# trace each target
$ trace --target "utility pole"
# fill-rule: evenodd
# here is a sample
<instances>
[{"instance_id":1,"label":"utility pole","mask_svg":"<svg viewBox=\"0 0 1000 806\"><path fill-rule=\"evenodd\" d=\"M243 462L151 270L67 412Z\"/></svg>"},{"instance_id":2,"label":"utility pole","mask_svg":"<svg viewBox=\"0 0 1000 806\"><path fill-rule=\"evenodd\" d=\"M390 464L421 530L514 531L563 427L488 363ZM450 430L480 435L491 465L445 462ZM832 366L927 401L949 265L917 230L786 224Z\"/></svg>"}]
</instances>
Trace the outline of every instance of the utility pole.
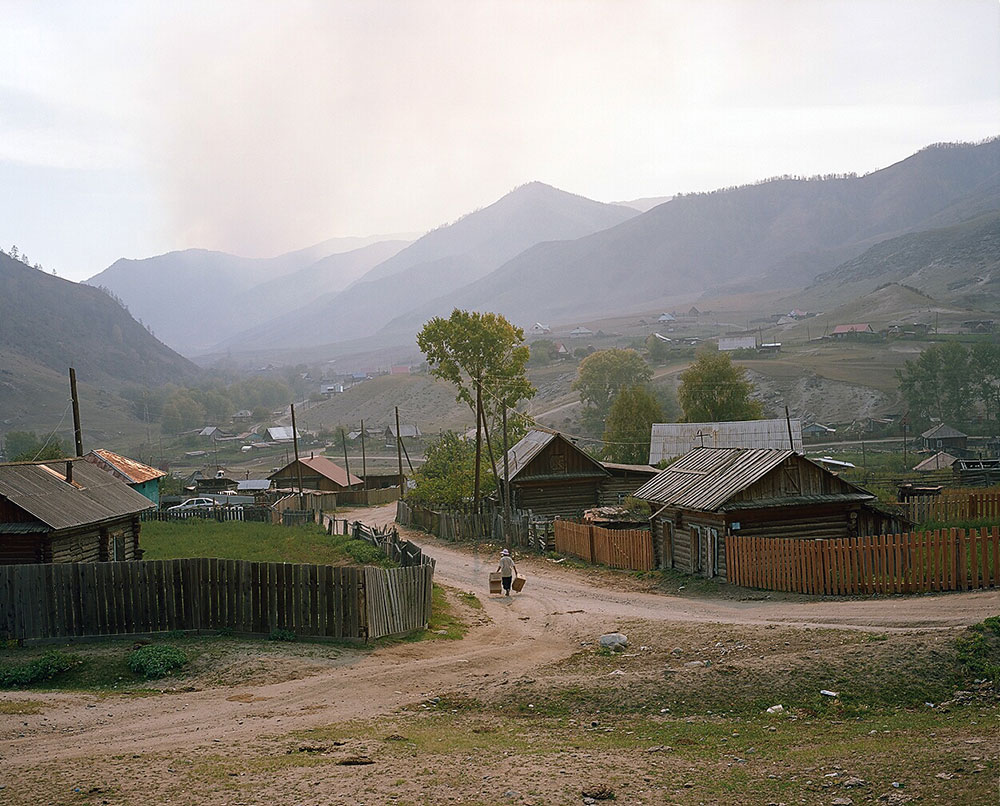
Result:
<instances>
[{"instance_id":1,"label":"utility pole","mask_svg":"<svg viewBox=\"0 0 1000 806\"><path fill-rule=\"evenodd\" d=\"M477 514L479 510L480 488L481 441L482 402L481 397L481 380L477 378L476 383L476 435L475 458L474 497L473 506Z\"/></svg>"},{"instance_id":2,"label":"utility pole","mask_svg":"<svg viewBox=\"0 0 1000 806\"><path fill-rule=\"evenodd\" d=\"M363 476L364 488L366 491L368 487L367 478L366 453L366 447L365 438L366 438L364 422L362 418L361 423L361 444L362 450Z\"/></svg>"},{"instance_id":3,"label":"utility pole","mask_svg":"<svg viewBox=\"0 0 1000 806\"><path fill-rule=\"evenodd\" d=\"M345 468L348 478L348 482L347 486L350 487L350 473L348 455L346 443L346 434L345 429L341 427L342 444L345 463Z\"/></svg>"},{"instance_id":4,"label":"utility pole","mask_svg":"<svg viewBox=\"0 0 1000 806\"><path fill-rule=\"evenodd\" d=\"M294 454L296 467L297 478L299 490L300 509L305 510L301 470L301 464L299 460L298 444L297 439L297 433L294 404L290 403L291 420L292 428Z\"/></svg>"},{"instance_id":5,"label":"utility pole","mask_svg":"<svg viewBox=\"0 0 1000 806\"><path fill-rule=\"evenodd\" d=\"M504 488L503 492L504 498L505 541L509 546L510 540L510 526L511 514L510 501L509 474L507 410L505 402L502 407L502 418L503 440Z\"/></svg>"},{"instance_id":6,"label":"utility pole","mask_svg":"<svg viewBox=\"0 0 1000 806\"><path fill-rule=\"evenodd\" d=\"M396 438L397 444L398 475L400 490L400 498L403 498L405 494L405 482L403 474L402 462L401 439L400 423L398 407L395 407Z\"/></svg>"},{"instance_id":7,"label":"utility pole","mask_svg":"<svg viewBox=\"0 0 1000 806\"><path fill-rule=\"evenodd\" d=\"M791 425L790 422L790 416L787 404L784 408L785 412L788 435L790 446L790 450L794 451L795 449Z\"/></svg>"},{"instance_id":8,"label":"utility pole","mask_svg":"<svg viewBox=\"0 0 1000 806\"><path fill-rule=\"evenodd\" d=\"M69 371L73 415L74 421L74 430L76 457L83 457L82 429L80 415L79 402L75 369L70 366Z\"/></svg>"}]
</instances>

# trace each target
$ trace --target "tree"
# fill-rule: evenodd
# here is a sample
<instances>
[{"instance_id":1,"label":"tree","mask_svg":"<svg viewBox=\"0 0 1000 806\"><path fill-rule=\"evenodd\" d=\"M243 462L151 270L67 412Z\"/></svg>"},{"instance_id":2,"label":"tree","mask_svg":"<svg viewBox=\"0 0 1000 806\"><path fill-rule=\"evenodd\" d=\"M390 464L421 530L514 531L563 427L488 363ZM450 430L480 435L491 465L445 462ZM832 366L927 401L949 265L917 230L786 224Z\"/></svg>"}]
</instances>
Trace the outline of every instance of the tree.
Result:
<instances>
[{"instance_id":1,"label":"tree","mask_svg":"<svg viewBox=\"0 0 1000 806\"><path fill-rule=\"evenodd\" d=\"M897 371L901 393L906 401L912 417L925 421L935 418L949 418L956 421L965 421L969 413L974 390L985 403L992 398L990 373L998 367L985 348L974 354L976 360L970 362L970 354L962 344L954 341L935 345L923 351L915 361L907 361L903 369ZM972 381L975 367L976 381Z\"/></svg>"},{"instance_id":2,"label":"tree","mask_svg":"<svg viewBox=\"0 0 1000 806\"><path fill-rule=\"evenodd\" d=\"M502 316L494 313L471 312L455 309L449 318L436 317L428 321L417 336L418 345L426 357L432 374L451 383L458 389L457 400L466 403L476 414L476 431L473 498L475 506L479 504L483 427L489 428L489 418L496 420L505 408L512 409L522 400L532 397L536 391L525 376L525 366L529 356L529 349L523 342L523 330L513 325Z\"/></svg>"},{"instance_id":3,"label":"tree","mask_svg":"<svg viewBox=\"0 0 1000 806\"><path fill-rule=\"evenodd\" d=\"M474 484L475 448L472 443L461 438L453 432L443 432L440 438L427 447L425 463L415 472L415 486L407 496L420 503L433 506L455 507L470 500L475 494Z\"/></svg>"},{"instance_id":4,"label":"tree","mask_svg":"<svg viewBox=\"0 0 1000 806\"><path fill-rule=\"evenodd\" d=\"M66 456L65 447L60 439L54 436L50 437L46 442L41 439L32 431L9 431L5 439L5 450L9 461L25 461L58 459Z\"/></svg>"},{"instance_id":5,"label":"tree","mask_svg":"<svg viewBox=\"0 0 1000 806\"><path fill-rule=\"evenodd\" d=\"M652 423L663 422L662 409L654 396L643 386L632 386L620 390L611 405L607 418L603 438L605 444L604 455L608 460L622 463L641 464L648 462L651 430Z\"/></svg>"},{"instance_id":6,"label":"tree","mask_svg":"<svg viewBox=\"0 0 1000 806\"><path fill-rule=\"evenodd\" d=\"M579 392L581 400L587 405L584 415L584 422L590 428L598 432L602 429L613 399L621 389L644 384L652 379L652 370L638 353L631 349L610 349L595 352L583 359L578 368L578 375L572 387Z\"/></svg>"},{"instance_id":7,"label":"tree","mask_svg":"<svg viewBox=\"0 0 1000 806\"><path fill-rule=\"evenodd\" d=\"M680 375L681 383L677 394L687 422L714 422L761 419L763 411L762 403L750 397L754 390L753 384L746 378L746 367L733 365L728 353L707 351L699 353L694 363Z\"/></svg>"}]
</instances>

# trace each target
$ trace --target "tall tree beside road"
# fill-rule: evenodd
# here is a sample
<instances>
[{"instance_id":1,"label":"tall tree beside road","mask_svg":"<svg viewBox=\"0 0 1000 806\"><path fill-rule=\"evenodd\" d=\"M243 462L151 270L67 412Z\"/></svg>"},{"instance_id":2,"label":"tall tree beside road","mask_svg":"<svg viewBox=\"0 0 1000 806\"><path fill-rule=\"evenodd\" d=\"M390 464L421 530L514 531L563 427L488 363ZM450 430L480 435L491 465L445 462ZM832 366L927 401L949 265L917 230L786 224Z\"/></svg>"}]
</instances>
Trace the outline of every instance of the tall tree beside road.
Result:
<instances>
[{"instance_id":1,"label":"tall tree beside road","mask_svg":"<svg viewBox=\"0 0 1000 806\"><path fill-rule=\"evenodd\" d=\"M572 387L579 392L581 399L587 406L584 412L584 421L587 426L598 433L602 431L614 397L624 388L644 385L652 379L652 370L637 351L630 349L609 349L595 352L583 359L578 367L578 375Z\"/></svg>"},{"instance_id":2,"label":"tall tree beside road","mask_svg":"<svg viewBox=\"0 0 1000 806\"><path fill-rule=\"evenodd\" d=\"M483 429L487 425L488 412L497 418L505 406L512 409L519 402L533 396L536 390L525 377L525 366L529 357L529 348L523 342L523 330L513 325L501 315L455 309L449 318L436 317L428 321L417 336L417 342L427 359L433 375L451 383L458 389L457 400L464 402L476 413L476 442L474 504L479 504Z\"/></svg>"},{"instance_id":3,"label":"tall tree beside road","mask_svg":"<svg viewBox=\"0 0 1000 806\"><path fill-rule=\"evenodd\" d=\"M988 413L996 413L1000 387L1000 346L989 344L976 344L971 353L959 342L947 342L926 348L916 360L906 362L903 370L897 370L901 391L912 417L918 420L928 421L934 418L963 422L968 420L972 403L982 401Z\"/></svg>"},{"instance_id":4,"label":"tall tree beside road","mask_svg":"<svg viewBox=\"0 0 1000 806\"><path fill-rule=\"evenodd\" d=\"M607 418L603 439L605 443L604 456L611 461L632 464L645 464L649 459L650 436L652 424L663 421L663 414L660 405L654 396L645 388L641 386L623 388L613 400Z\"/></svg>"},{"instance_id":5,"label":"tall tree beside road","mask_svg":"<svg viewBox=\"0 0 1000 806\"><path fill-rule=\"evenodd\" d=\"M695 362L680 374L678 397L686 422L711 422L761 419L763 413L763 407L760 401L752 399L753 385L746 377L746 368L733 364L728 353L703 350L698 355Z\"/></svg>"}]
</instances>

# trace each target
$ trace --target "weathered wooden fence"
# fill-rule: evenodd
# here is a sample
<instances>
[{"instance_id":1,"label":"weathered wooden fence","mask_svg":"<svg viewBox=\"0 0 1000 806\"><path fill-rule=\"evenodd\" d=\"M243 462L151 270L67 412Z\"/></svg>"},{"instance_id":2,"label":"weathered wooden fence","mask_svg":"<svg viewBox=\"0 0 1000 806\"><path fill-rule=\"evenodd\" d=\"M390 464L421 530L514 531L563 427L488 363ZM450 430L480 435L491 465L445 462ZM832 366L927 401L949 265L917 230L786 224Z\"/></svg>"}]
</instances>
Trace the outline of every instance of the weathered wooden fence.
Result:
<instances>
[{"instance_id":1,"label":"weathered wooden fence","mask_svg":"<svg viewBox=\"0 0 1000 806\"><path fill-rule=\"evenodd\" d=\"M272 522L272 513L270 507L251 505L238 505L236 506L221 506L196 510L169 512L165 510L149 509L140 513L140 521L171 521L195 518L215 520L220 522L233 521L262 522Z\"/></svg>"},{"instance_id":2,"label":"weathered wooden fence","mask_svg":"<svg viewBox=\"0 0 1000 806\"><path fill-rule=\"evenodd\" d=\"M586 561L621 569L647 571L655 567L651 532L643 530L613 530L591 525L558 519L554 521L555 547L557 552L578 557Z\"/></svg>"},{"instance_id":3,"label":"weathered wooden fence","mask_svg":"<svg viewBox=\"0 0 1000 806\"><path fill-rule=\"evenodd\" d=\"M725 540L727 579L734 584L771 590L830 595L906 593L966 590L1000 586L1000 528L977 530L950 529L887 535L831 539L804 539L728 536Z\"/></svg>"},{"instance_id":4,"label":"weathered wooden fence","mask_svg":"<svg viewBox=\"0 0 1000 806\"><path fill-rule=\"evenodd\" d=\"M399 486L368 490L343 491L337 493L337 502L339 506L374 506L387 504L399 499Z\"/></svg>"},{"instance_id":5,"label":"weathered wooden fence","mask_svg":"<svg viewBox=\"0 0 1000 806\"><path fill-rule=\"evenodd\" d=\"M554 550L554 537L550 520L533 517L531 511L513 510L506 530L503 509L485 501L481 511L477 512L470 508L454 510L434 510L399 499L397 503L396 522L403 526L416 527L444 539L454 541L470 541L485 540L544 552Z\"/></svg>"},{"instance_id":6,"label":"weathered wooden fence","mask_svg":"<svg viewBox=\"0 0 1000 806\"><path fill-rule=\"evenodd\" d=\"M946 491L940 495L916 498L898 505L915 524L933 521L945 523L983 518L995 519L1000 523L1000 493L996 490L970 492L966 491Z\"/></svg>"}]
</instances>

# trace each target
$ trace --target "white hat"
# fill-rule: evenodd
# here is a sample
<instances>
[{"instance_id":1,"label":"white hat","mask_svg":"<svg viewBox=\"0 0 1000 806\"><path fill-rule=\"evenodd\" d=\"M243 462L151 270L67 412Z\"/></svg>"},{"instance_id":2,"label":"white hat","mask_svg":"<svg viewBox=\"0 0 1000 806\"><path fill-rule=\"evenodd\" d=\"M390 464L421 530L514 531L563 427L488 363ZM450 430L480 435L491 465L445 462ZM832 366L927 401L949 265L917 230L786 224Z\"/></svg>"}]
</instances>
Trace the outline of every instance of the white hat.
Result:
<instances>
[{"instance_id":1,"label":"white hat","mask_svg":"<svg viewBox=\"0 0 1000 806\"><path fill-rule=\"evenodd\" d=\"M506 549L503 549L501 553L505 556L509 556L509 550L505 548Z\"/></svg>"}]
</instances>

